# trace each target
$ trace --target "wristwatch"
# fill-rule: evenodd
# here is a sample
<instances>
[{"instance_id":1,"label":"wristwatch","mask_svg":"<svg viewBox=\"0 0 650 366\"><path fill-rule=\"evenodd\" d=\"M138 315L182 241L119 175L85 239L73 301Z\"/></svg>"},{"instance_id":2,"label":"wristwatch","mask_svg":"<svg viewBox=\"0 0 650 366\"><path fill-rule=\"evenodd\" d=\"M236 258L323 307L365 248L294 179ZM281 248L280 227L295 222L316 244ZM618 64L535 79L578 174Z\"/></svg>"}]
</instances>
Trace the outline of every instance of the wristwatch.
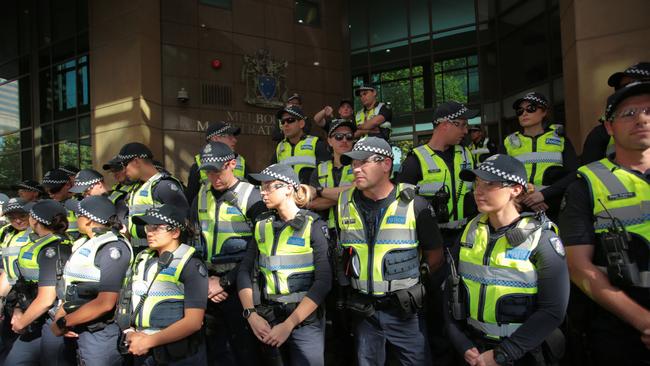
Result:
<instances>
[{"instance_id":1,"label":"wristwatch","mask_svg":"<svg viewBox=\"0 0 650 366\"><path fill-rule=\"evenodd\" d=\"M493 349L494 360L498 365L502 366L511 365L513 364L509 356L504 350L499 347L497 347Z\"/></svg>"},{"instance_id":2,"label":"wristwatch","mask_svg":"<svg viewBox=\"0 0 650 366\"><path fill-rule=\"evenodd\" d=\"M257 312L255 308L248 308L244 309L242 314L244 319L248 319L251 315L252 313L256 313Z\"/></svg>"},{"instance_id":3,"label":"wristwatch","mask_svg":"<svg viewBox=\"0 0 650 366\"><path fill-rule=\"evenodd\" d=\"M321 186L315 188L317 196L318 197L322 197L322 193L324 188Z\"/></svg>"},{"instance_id":4,"label":"wristwatch","mask_svg":"<svg viewBox=\"0 0 650 366\"><path fill-rule=\"evenodd\" d=\"M67 328L65 316L61 316L56 322L57 327L62 330L66 330Z\"/></svg>"}]
</instances>

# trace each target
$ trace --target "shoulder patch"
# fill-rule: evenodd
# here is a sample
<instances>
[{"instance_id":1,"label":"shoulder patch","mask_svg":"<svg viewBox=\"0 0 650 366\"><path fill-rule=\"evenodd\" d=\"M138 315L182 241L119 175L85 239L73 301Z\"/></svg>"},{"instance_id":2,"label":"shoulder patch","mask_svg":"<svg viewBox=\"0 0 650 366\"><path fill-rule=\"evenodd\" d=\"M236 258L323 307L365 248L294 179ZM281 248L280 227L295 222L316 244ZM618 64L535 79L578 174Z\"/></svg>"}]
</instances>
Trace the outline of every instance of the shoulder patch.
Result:
<instances>
[{"instance_id":1,"label":"shoulder patch","mask_svg":"<svg viewBox=\"0 0 650 366\"><path fill-rule=\"evenodd\" d=\"M56 254L56 250L53 248L47 248L45 252L45 256L48 258L53 258Z\"/></svg>"},{"instance_id":2,"label":"shoulder patch","mask_svg":"<svg viewBox=\"0 0 650 366\"><path fill-rule=\"evenodd\" d=\"M557 254L561 256L561 257L565 257L566 253L562 242L560 238L558 237L551 237L550 240L551 245Z\"/></svg>"},{"instance_id":3,"label":"shoulder patch","mask_svg":"<svg viewBox=\"0 0 650 366\"><path fill-rule=\"evenodd\" d=\"M327 226L325 225L324 225L320 227L326 239L330 240L329 230Z\"/></svg>"},{"instance_id":4,"label":"shoulder patch","mask_svg":"<svg viewBox=\"0 0 650 366\"><path fill-rule=\"evenodd\" d=\"M176 184L170 184L170 189L173 191L178 191L179 189Z\"/></svg>"},{"instance_id":5,"label":"shoulder patch","mask_svg":"<svg viewBox=\"0 0 650 366\"><path fill-rule=\"evenodd\" d=\"M203 277L207 277L208 273L206 268L203 262L198 262L197 265L197 269L199 274Z\"/></svg>"},{"instance_id":6,"label":"shoulder patch","mask_svg":"<svg viewBox=\"0 0 650 366\"><path fill-rule=\"evenodd\" d=\"M109 250L109 254L110 258L114 260L118 260L121 256L122 254L120 249L115 247L111 247Z\"/></svg>"}]
</instances>

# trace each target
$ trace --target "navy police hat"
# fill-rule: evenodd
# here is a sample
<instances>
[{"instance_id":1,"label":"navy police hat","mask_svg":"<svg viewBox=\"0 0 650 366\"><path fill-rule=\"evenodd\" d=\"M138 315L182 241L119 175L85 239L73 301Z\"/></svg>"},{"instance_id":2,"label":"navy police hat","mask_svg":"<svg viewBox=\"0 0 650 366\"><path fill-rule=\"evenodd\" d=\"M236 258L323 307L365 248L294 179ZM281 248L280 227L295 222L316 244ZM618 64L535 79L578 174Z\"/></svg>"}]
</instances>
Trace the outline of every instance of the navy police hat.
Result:
<instances>
[{"instance_id":1,"label":"navy police hat","mask_svg":"<svg viewBox=\"0 0 650 366\"><path fill-rule=\"evenodd\" d=\"M299 120L303 120L306 118L304 113L302 109L300 107L293 105L289 105L279 110L276 114L276 119L281 119L283 114L286 113L295 118Z\"/></svg>"},{"instance_id":2,"label":"navy police hat","mask_svg":"<svg viewBox=\"0 0 650 366\"><path fill-rule=\"evenodd\" d=\"M450 100L452 101L447 101L438 105L434 112L433 117L433 123L436 124L438 120L450 120L463 119L467 120L473 118L477 116L479 112L478 110L473 110L469 109L463 104L456 101Z\"/></svg>"},{"instance_id":3,"label":"navy police hat","mask_svg":"<svg viewBox=\"0 0 650 366\"><path fill-rule=\"evenodd\" d=\"M465 169L461 171L459 175L462 181L473 182L478 177L486 181L493 182L504 182L515 183L521 185L527 190L527 175L525 167L523 163L517 159L511 156L503 154L496 154L489 157L474 170Z\"/></svg>"},{"instance_id":4,"label":"navy police hat","mask_svg":"<svg viewBox=\"0 0 650 366\"><path fill-rule=\"evenodd\" d=\"M99 196L89 196L78 202L75 211L76 216L83 216L93 221L104 225L108 224L111 218L117 214L115 206L108 197L101 195Z\"/></svg>"},{"instance_id":5,"label":"navy police hat","mask_svg":"<svg viewBox=\"0 0 650 366\"><path fill-rule=\"evenodd\" d=\"M24 180L16 184L12 185L12 188L16 190L22 189L34 192L43 193L45 192L43 190L39 183L33 180Z\"/></svg>"},{"instance_id":6,"label":"navy police hat","mask_svg":"<svg viewBox=\"0 0 650 366\"><path fill-rule=\"evenodd\" d=\"M145 145L141 143L137 142L132 142L124 145L120 150L117 156L118 161L122 164L125 165L132 160L136 158L147 159L153 159L153 154L149 148Z\"/></svg>"},{"instance_id":7,"label":"navy police hat","mask_svg":"<svg viewBox=\"0 0 650 366\"><path fill-rule=\"evenodd\" d=\"M393 154L391 146L389 145L387 141L381 138L369 136L363 138L356 142L352 150L342 155L341 162L345 165L351 164L352 160L364 160L376 154L384 156L393 159Z\"/></svg>"},{"instance_id":8,"label":"navy police hat","mask_svg":"<svg viewBox=\"0 0 650 366\"><path fill-rule=\"evenodd\" d=\"M67 212L63 205L59 202L51 199L45 199L37 202L32 206L29 213L32 218L38 222L45 225L51 225L53 220L56 215L60 214L67 218Z\"/></svg>"},{"instance_id":9,"label":"navy police hat","mask_svg":"<svg viewBox=\"0 0 650 366\"><path fill-rule=\"evenodd\" d=\"M607 104L605 114L606 120L611 120L616 109L621 102L630 97L642 94L650 94L650 82L641 82L637 81L626 85L626 86L619 89L614 93L607 98Z\"/></svg>"},{"instance_id":10,"label":"navy police hat","mask_svg":"<svg viewBox=\"0 0 650 366\"><path fill-rule=\"evenodd\" d=\"M69 192L76 193L82 193L89 189L93 185L104 180L104 178L102 174L92 169L83 169L79 171L75 177L74 185L70 188Z\"/></svg>"},{"instance_id":11,"label":"navy police hat","mask_svg":"<svg viewBox=\"0 0 650 366\"><path fill-rule=\"evenodd\" d=\"M132 220L135 225L167 225L173 228L179 228L184 229L186 225L185 223L187 219L187 211L177 206L169 204L164 204L160 206L148 209L144 215L134 216Z\"/></svg>"},{"instance_id":12,"label":"navy police hat","mask_svg":"<svg viewBox=\"0 0 650 366\"><path fill-rule=\"evenodd\" d=\"M291 185L296 189L300 186L300 182L298 176L291 166L281 163L277 163L267 167L259 173L253 174L249 174L252 178L260 182L278 180L282 181Z\"/></svg>"},{"instance_id":13,"label":"navy police hat","mask_svg":"<svg viewBox=\"0 0 650 366\"><path fill-rule=\"evenodd\" d=\"M611 75L608 79L608 85L617 89L619 89L619 85L622 78L626 76L634 79L638 81L645 81L650 80L650 62L640 62L636 64L629 67L621 72L617 72Z\"/></svg>"},{"instance_id":14,"label":"navy police hat","mask_svg":"<svg viewBox=\"0 0 650 366\"><path fill-rule=\"evenodd\" d=\"M206 140L210 140L213 136L225 136L229 135L236 136L241 133L241 128L229 124L229 123L222 121L217 121L217 122L210 124L206 131Z\"/></svg>"},{"instance_id":15,"label":"navy police hat","mask_svg":"<svg viewBox=\"0 0 650 366\"><path fill-rule=\"evenodd\" d=\"M224 164L236 158L236 154L226 144L219 142L208 142L200 153L201 170L221 170Z\"/></svg>"},{"instance_id":16,"label":"navy police hat","mask_svg":"<svg viewBox=\"0 0 650 366\"><path fill-rule=\"evenodd\" d=\"M548 101L546 97L542 94L537 92L530 92L514 101L512 106L514 110L518 109L523 101L527 101L532 104L543 107L544 109L548 108Z\"/></svg>"},{"instance_id":17,"label":"navy police hat","mask_svg":"<svg viewBox=\"0 0 650 366\"><path fill-rule=\"evenodd\" d=\"M49 171L43 176L42 186L46 188L54 189L59 188L68 183L71 177L67 173L62 170L57 168Z\"/></svg>"}]
</instances>

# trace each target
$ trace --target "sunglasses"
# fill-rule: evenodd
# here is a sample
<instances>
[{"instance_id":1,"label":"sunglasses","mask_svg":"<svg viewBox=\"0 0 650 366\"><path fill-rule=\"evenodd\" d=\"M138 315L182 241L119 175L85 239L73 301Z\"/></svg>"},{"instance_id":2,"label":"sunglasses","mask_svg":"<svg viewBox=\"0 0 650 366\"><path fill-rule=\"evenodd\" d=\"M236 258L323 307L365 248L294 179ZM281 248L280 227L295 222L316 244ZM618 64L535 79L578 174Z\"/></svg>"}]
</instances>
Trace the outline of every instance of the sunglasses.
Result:
<instances>
[{"instance_id":1,"label":"sunglasses","mask_svg":"<svg viewBox=\"0 0 650 366\"><path fill-rule=\"evenodd\" d=\"M353 141L354 139L354 135L351 133L335 133L330 137L332 137L337 141L341 141L344 139L348 141Z\"/></svg>"},{"instance_id":2,"label":"sunglasses","mask_svg":"<svg viewBox=\"0 0 650 366\"><path fill-rule=\"evenodd\" d=\"M288 123L291 124L297 121L295 118L287 118L285 119L281 119L279 122L280 125L283 125Z\"/></svg>"},{"instance_id":3,"label":"sunglasses","mask_svg":"<svg viewBox=\"0 0 650 366\"><path fill-rule=\"evenodd\" d=\"M528 113L532 113L536 112L539 107L535 105L531 104L523 108L517 108L516 111L516 115L519 116L523 115L524 111Z\"/></svg>"}]
</instances>

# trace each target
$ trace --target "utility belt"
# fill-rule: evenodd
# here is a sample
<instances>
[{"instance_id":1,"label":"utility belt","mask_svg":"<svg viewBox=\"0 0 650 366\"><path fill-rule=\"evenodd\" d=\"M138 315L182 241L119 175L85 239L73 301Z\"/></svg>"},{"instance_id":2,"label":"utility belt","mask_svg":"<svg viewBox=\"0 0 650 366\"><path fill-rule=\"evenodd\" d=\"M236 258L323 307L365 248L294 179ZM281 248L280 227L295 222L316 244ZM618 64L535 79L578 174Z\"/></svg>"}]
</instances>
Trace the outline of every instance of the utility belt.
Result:
<instances>
[{"instance_id":1,"label":"utility belt","mask_svg":"<svg viewBox=\"0 0 650 366\"><path fill-rule=\"evenodd\" d=\"M6 297L5 302L5 308L7 313L12 317L14 308L19 308L24 311L28 308L37 295L38 289L38 284L35 282L27 282L23 280L18 280Z\"/></svg>"},{"instance_id":2,"label":"utility belt","mask_svg":"<svg viewBox=\"0 0 650 366\"><path fill-rule=\"evenodd\" d=\"M67 286L66 291L66 300L62 305L67 315L76 311L82 306L96 298L98 293L98 288L96 283L79 283L77 284L72 284ZM115 322L114 312L112 311L96 319L94 319L87 323L73 327L73 329L76 333L87 332L93 333L104 329L111 323Z\"/></svg>"},{"instance_id":3,"label":"utility belt","mask_svg":"<svg viewBox=\"0 0 650 366\"><path fill-rule=\"evenodd\" d=\"M164 365L190 357L200 351L201 347L205 340L205 336L203 330L199 330L193 334L180 340L153 348L151 352L157 364Z\"/></svg>"},{"instance_id":4,"label":"utility belt","mask_svg":"<svg viewBox=\"0 0 650 366\"><path fill-rule=\"evenodd\" d=\"M254 306L257 312L257 313L267 321L272 327L283 322L290 316L297 307L299 303L286 303L270 302ZM315 323L324 317L324 311L321 305L319 307L302 321L296 328L301 327Z\"/></svg>"},{"instance_id":5,"label":"utility belt","mask_svg":"<svg viewBox=\"0 0 650 366\"><path fill-rule=\"evenodd\" d=\"M423 308L426 294L425 287L421 282L409 288L400 290L381 297L376 297L364 294L353 290L349 292L344 302L344 307L348 310L355 316L359 318L367 318L372 316L377 311L396 311L404 318L408 318L417 313Z\"/></svg>"}]
</instances>

